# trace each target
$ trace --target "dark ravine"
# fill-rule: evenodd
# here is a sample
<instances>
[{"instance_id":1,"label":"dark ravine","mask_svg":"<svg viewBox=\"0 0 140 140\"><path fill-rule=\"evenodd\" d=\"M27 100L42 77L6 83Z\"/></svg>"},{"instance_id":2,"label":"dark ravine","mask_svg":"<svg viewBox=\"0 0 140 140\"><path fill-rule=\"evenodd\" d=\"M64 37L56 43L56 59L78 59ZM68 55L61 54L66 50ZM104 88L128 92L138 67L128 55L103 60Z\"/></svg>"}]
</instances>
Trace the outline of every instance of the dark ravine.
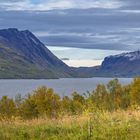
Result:
<instances>
[{"instance_id":1,"label":"dark ravine","mask_svg":"<svg viewBox=\"0 0 140 140\"><path fill-rule=\"evenodd\" d=\"M0 30L0 78L3 79L42 79L64 78L77 77L85 78L90 77L130 77L139 76L140 74L140 51L139 51L112 56L110 56L105 58L101 66L92 67L88 68L88 67L75 68L67 66L66 64L59 59L38 39L29 31L28 30L22 31L17 30L19 29L12 28L8 28L10 29L6 29Z\"/></svg>"}]
</instances>

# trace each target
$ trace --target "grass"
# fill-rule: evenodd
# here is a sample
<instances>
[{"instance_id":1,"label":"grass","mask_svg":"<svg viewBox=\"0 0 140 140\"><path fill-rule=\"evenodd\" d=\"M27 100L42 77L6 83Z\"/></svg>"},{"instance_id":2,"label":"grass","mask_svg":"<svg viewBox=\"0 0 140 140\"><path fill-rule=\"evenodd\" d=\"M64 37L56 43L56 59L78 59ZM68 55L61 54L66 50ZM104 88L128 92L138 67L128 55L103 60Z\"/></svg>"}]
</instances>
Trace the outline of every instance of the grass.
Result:
<instances>
[{"instance_id":1,"label":"grass","mask_svg":"<svg viewBox=\"0 0 140 140\"><path fill-rule=\"evenodd\" d=\"M56 119L51 119L53 120L43 118L31 120L21 120L17 118L13 118L11 121L1 120L0 125L0 140L140 140L140 111L119 111L115 112L111 112L113 113L105 112L98 112L91 114L84 114L80 116L66 116L62 118Z\"/></svg>"}]
</instances>

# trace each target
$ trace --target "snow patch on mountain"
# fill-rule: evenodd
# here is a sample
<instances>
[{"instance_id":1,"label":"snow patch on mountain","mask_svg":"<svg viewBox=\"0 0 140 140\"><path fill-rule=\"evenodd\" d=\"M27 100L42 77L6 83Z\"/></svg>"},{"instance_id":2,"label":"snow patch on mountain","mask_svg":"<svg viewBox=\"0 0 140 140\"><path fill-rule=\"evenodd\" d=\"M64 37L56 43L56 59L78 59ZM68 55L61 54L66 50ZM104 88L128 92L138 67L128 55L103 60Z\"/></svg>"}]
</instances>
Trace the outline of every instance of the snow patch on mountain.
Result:
<instances>
[{"instance_id":1,"label":"snow patch on mountain","mask_svg":"<svg viewBox=\"0 0 140 140\"><path fill-rule=\"evenodd\" d=\"M126 53L124 53L117 55L113 55L106 57L109 58L125 58L129 59L129 61L139 60L140 58L140 52L138 49L138 51Z\"/></svg>"}]
</instances>

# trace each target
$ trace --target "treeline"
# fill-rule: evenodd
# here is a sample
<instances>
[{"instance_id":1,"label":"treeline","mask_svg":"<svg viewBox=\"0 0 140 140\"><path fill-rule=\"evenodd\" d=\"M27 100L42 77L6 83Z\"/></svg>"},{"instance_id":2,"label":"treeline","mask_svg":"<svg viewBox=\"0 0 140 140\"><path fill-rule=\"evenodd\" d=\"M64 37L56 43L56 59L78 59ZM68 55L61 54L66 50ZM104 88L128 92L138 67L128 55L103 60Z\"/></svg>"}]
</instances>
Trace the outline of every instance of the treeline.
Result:
<instances>
[{"instance_id":1,"label":"treeline","mask_svg":"<svg viewBox=\"0 0 140 140\"><path fill-rule=\"evenodd\" d=\"M139 109L140 103L140 78L135 78L130 85L125 85L125 86L120 84L117 78L111 81L106 85L102 84L97 85L96 89L92 92L91 92L81 95L76 92L72 93L71 97L65 96L62 98L51 89L45 87L41 87L29 94L24 98L23 99L21 95L17 95L14 99L12 99L6 96L3 96L0 100L0 115L1 119L5 118L20 117L24 119L31 119L39 117L43 117L56 118L60 116L67 115L76 115L81 114L85 112L92 112L100 110L101 111L114 111L120 109L126 110L129 109Z\"/></svg>"}]
</instances>

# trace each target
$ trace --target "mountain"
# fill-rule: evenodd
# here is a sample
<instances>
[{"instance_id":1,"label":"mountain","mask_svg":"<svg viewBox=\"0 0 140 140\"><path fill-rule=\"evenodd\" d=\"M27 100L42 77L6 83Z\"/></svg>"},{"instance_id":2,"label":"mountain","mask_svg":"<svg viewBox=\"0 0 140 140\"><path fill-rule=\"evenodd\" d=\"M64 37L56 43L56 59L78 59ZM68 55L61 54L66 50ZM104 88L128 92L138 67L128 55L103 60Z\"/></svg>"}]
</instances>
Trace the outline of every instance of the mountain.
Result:
<instances>
[{"instance_id":1,"label":"mountain","mask_svg":"<svg viewBox=\"0 0 140 140\"><path fill-rule=\"evenodd\" d=\"M19 31L18 29L12 28L8 28L10 29L6 29L0 30L0 78L51 78L70 77L74 77L73 72L70 67L69 67L49 51L46 46L35 37L31 32L27 30L23 31Z\"/></svg>"},{"instance_id":2,"label":"mountain","mask_svg":"<svg viewBox=\"0 0 140 140\"><path fill-rule=\"evenodd\" d=\"M80 76L85 77L133 77L140 76L140 51L134 51L136 52L124 53L118 55L110 56L109 56L105 58L101 65L101 66L92 67L88 68L86 67L77 68L76 70L77 74L79 74L79 78Z\"/></svg>"},{"instance_id":3,"label":"mountain","mask_svg":"<svg viewBox=\"0 0 140 140\"><path fill-rule=\"evenodd\" d=\"M70 67L68 66L55 56L46 46L29 31L28 30L20 31L18 29L12 28L8 28L10 29L6 29L0 30L0 78L12 78L25 79L23 78L29 79L33 78L33 79L37 78L38 79L44 78L45 79L52 78L85 77L83 78L92 77L129 77L140 76L140 51L131 52L129 53L125 53L118 55L110 56L106 57L101 65L102 66L90 67L82 67L78 68Z\"/></svg>"},{"instance_id":4,"label":"mountain","mask_svg":"<svg viewBox=\"0 0 140 140\"><path fill-rule=\"evenodd\" d=\"M105 58L100 68L99 73L106 76L110 76L123 77L131 77L140 76L140 51L134 51L136 52L125 53L118 55L110 56Z\"/></svg>"}]
</instances>

